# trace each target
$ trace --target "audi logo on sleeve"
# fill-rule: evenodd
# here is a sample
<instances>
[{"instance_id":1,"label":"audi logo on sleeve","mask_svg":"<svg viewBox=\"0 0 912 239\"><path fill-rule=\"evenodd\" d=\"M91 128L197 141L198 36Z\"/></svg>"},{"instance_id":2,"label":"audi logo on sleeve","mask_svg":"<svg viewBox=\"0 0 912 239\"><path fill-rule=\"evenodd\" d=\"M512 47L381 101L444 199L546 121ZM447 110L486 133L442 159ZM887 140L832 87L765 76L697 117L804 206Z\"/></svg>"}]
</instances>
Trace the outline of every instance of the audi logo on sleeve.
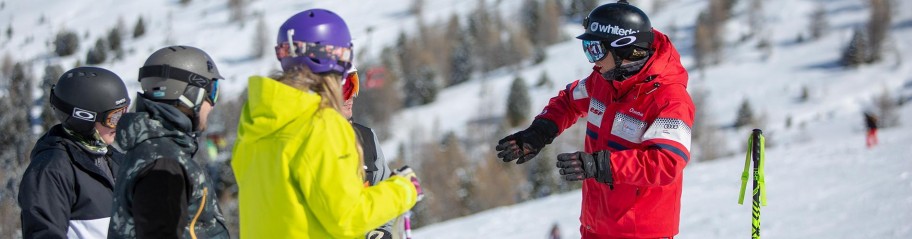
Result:
<instances>
[{"instance_id":1,"label":"audi logo on sleeve","mask_svg":"<svg viewBox=\"0 0 912 239\"><path fill-rule=\"evenodd\" d=\"M82 109L78 108L79 107L74 107L72 115L75 118L81 119L83 120L90 121L94 122L96 118L96 114L95 112Z\"/></svg>"}]
</instances>

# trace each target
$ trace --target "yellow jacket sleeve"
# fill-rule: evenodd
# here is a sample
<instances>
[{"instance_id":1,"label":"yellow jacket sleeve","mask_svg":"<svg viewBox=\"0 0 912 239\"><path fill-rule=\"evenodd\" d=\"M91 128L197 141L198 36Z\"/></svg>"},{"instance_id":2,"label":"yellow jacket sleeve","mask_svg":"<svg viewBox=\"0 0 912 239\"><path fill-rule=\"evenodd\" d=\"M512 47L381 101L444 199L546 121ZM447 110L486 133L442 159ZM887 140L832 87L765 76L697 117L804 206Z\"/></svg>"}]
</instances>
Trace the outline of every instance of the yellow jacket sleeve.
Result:
<instances>
[{"instance_id":1,"label":"yellow jacket sleeve","mask_svg":"<svg viewBox=\"0 0 912 239\"><path fill-rule=\"evenodd\" d=\"M335 238L345 238L362 237L370 230L378 227L393 218L405 212L416 204L416 190L410 181L404 177L394 176L372 187L365 187L359 172L363 166L357 150L354 132L348 122L341 117L331 117L336 115L325 114L325 120L315 119L312 137L320 137L325 140L312 139L305 149L306 157L299 157L300 172L304 173L298 180L305 186L309 180L311 186L302 188L307 205L313 212L320 224ZM318 141L326 142L322 144L312 143Z\"/></svg>"}]
</instances>

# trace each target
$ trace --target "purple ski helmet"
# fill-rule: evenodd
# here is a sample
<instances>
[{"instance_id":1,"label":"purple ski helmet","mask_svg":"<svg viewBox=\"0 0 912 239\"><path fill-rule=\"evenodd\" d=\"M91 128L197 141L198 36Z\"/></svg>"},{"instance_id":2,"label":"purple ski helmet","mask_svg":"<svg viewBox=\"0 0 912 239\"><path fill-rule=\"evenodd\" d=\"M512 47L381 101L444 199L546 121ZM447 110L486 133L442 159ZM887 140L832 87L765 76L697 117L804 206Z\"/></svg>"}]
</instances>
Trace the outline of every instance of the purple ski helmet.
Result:
<instances>
[{"instance_id":1,"label":"purple ski helmet","mask_svg":"<svg viewBox=\"0 0 912 239\"><path fill-rule=\"evenodd\" d=\"M310 9L296 14L288 19L281 25L277 37L276 55L281 64L283 71L292 71L300 67L307 67L312 73L335 73L344 74L352 65L353 53L350 33L346 23L340 16L331 11L323 9Z\"/></svg>"}]
</instances>

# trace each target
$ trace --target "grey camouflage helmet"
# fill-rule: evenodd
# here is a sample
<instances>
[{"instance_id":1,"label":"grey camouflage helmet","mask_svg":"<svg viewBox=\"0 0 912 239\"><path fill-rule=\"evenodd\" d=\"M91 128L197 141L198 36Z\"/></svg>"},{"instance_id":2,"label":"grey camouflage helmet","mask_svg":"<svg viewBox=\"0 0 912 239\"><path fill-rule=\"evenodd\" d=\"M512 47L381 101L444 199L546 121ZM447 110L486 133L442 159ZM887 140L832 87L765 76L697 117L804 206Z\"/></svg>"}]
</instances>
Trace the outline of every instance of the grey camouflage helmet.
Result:
<instances>
[{"instance_id":1,"label":"grey camouflage helmet","mask_svg":"<svg viewBox=\"0 0 912 239\"><path fill-rule=\"evenodd\" d=\"M169 46L156 51L148 57L139 73L139 79L145 98L156 101L169 102L178 101L190 108L196 109L205 99L207 94L212 93L212 88L216 80L223 79L211 57L201 49L189 46Z\"/></svg>"}]
</instances>

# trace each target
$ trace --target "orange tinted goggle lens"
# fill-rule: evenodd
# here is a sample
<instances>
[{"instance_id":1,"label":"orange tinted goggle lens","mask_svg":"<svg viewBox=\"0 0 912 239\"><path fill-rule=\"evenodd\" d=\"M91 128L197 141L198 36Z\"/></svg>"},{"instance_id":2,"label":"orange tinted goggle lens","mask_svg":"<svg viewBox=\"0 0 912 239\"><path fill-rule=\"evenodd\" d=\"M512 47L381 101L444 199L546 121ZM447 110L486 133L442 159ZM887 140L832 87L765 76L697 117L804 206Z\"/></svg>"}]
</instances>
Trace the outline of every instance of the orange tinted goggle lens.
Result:
<instances>
[{"instance_id":1,"label":"orange tinted goggle lens","mask_svg":"<svg viewBox=\"0 0 912 239\"><path fill-rule=\"evenodd\" d=\"M126 111L126 107L120 107L122 108L115 109L108 112L105 120L104 125L110 128L116 128L117 124L119 120Z\"/></svg>"},{"instance_id":2,"label":"orange tinted goggle lens","mask_svg":"<svg viewBox=\"0 0 912 239\"><path fill-rule=\"evenodd\" d=\"M357 72L353 72L346 75L343 85L344 99L349 99L358 95L359 91L359 77Z\"/></svg>"}]
</instances>

